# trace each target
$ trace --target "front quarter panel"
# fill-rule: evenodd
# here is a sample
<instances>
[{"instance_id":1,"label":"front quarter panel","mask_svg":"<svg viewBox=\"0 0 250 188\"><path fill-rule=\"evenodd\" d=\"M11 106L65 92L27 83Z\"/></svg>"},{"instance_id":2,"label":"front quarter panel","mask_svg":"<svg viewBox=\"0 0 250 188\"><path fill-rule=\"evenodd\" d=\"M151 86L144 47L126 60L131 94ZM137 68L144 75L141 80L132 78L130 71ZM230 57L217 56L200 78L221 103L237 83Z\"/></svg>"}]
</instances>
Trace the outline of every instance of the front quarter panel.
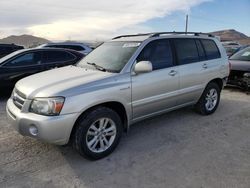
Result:
<instances>
[{"instance_id":1,"label":"front quarter panel","mask_svg":"<svg viewBox=\"0 0 250 188\"><path fill-rule=\"evenodd\" d=\"M94 85L88 89L84 89L82 93L78 93L77 95L73 95L68 97L66 97L65 101L64 106L61 113L63 115L73 113L79 113L80 116L84 111L85 111L90 108L97 105L108 102L117 102L121 103L124 107L126 111L128 119L128 122L131 118L132 111L131 108L131 80L130 75L131 74L127 73L125 74L119 75L111 79L110 78L108 83L101 83Z\"/></svg>"}]
</instances>

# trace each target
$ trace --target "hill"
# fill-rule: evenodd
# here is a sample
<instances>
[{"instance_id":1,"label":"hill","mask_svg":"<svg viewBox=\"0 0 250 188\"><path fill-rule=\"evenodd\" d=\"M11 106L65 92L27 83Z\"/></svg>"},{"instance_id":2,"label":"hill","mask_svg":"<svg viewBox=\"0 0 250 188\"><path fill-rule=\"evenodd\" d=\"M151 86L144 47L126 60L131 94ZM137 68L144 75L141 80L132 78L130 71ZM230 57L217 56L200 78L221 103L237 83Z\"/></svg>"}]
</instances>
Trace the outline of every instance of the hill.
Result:
<instances>
[{"instance_id":1,"label":"hill","mask_svg":"<svg viewBox=\"0 0 250 188\"><path fill-rule=\"evenodd\" d=\"M17 36L13 35L6 37L7 38L0 39L0 43L6 43L10 44L12 43L20 45L26 47L33 47L46 43L50 42L49 40L42 38L24 34L24 35Z\"/></svg>"},{"instance_id":2,"label":"hill","mask_svg":"<svg viewBox=\"0 0 250 188\"><path fill-rule=\"evenodd\" d=\"M220 36L222 42L223 41L236 41L243 45L246 44L250 44L250 37L249 37L246 35L240 32L233 29L228 29L230 30L223 30L211 32L211 34L218 36Z\"/></svg>"}]
</instances>

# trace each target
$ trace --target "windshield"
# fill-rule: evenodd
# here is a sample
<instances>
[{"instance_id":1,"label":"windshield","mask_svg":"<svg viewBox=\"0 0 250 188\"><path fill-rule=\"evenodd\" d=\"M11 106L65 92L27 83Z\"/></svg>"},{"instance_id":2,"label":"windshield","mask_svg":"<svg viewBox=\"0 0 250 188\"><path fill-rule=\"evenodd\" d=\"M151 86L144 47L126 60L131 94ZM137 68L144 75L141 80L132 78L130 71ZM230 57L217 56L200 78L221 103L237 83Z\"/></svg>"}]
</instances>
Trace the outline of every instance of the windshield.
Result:
<instances>
[{"instance_id":1,"label":"windshield","mask_svg":"<svg viewBox=\"0 0 250 188\"><path fill-rule=\"evenodd\" d=\"M92 52L79 62L77 66L101 70L119 73L123 68L132 56L138 47L139 47L140 43L136 42L106 42L94 50Z\"/></svg>"},{"instance_id":2,"label":"windshield","mask_svg":"<svg viewBox=\"0 0 250 188\"><path fill-rule=\"evenodd\" d=\"M9 59L22 52L23 51L25 51L25 49L21 49L23 50L18 50L7 55L1 58L0 59L0 64Z\"/></svg>"},{"instance_id":3,"label":"windshield","mask_svg":"<svg viewBox=\"0 0 250 188\"><path fill-rule=\"evenodd\" d=\"M250 47L248 47L244 49L231 56L230 59L233 60L248 61L250 61Z\"/></svg>"}]
</instances>

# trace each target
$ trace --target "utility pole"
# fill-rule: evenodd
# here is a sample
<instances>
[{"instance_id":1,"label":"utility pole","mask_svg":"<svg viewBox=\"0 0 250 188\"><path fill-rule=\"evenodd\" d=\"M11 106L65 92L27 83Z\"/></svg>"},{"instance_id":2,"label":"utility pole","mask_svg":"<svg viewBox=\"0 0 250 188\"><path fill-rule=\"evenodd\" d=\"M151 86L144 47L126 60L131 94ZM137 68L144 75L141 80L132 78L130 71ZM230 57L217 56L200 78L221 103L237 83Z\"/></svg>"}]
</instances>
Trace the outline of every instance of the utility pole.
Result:
<instances>
[{"instance_id":1,"label":"utility pole","mask_svg":"<svg viewBox=\"0 0 250 188\"><path fill-rule=\"evenodd\" d=\"M188 13L186 16L186 22L185 31L187 34L188 26Z\"/></svg>"}]
</instances>

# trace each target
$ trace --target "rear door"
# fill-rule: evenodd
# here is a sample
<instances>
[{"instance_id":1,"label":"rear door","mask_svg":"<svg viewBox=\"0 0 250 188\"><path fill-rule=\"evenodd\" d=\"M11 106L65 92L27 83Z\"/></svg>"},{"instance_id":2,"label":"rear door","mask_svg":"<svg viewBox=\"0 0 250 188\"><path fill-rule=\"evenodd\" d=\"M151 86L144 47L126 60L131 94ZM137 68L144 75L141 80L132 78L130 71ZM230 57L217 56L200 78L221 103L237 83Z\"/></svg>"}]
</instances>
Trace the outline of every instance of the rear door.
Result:
<instances>
[{"instance_id":1,"label":"rear door","mask_svg":"<svg viewBox=\"0 0 250 188\"><path fill-rule=\"evenodd\" d=\"M211 60L211 58L216 58L216 54L210 54L208 48L207 51L204 47L205 43L209 40L205 39L203 40L197 39L187 38L183 39L179 38L180 39L174 39L174 44L176 52L177 60L179 66L180 80L180 88L178 100L177 104L180 105L194 103L198 100L202 93L208 82L214 78L218 73L216 69L218 68L216 60ZM211 39L210 41L214 43ZM210 46L212 44L209 42Z\"/></svg>"},{"instance_id":2,"label":"rear door","mask_svg":"<svg viewBox=\"0 0 250 188\"><path fill-rule=\"evenodd\" d=\"M159 39L151 42L147 45L145 47L137 58L136 62L145 61L150 61L153 66L153 71L148 73L140 74L132 76L132 97L133 119L135 120L147 116L152 115L158 112L166 110L176 105L176 97L178 92L179 82L179 76L177 68L174 64L174 58L172 52L170 41L166 39Z\"/></svg>"},{"instance_id":3,"label":"rear door","mask_svg":"<svg viewBox=\"0 0 250 188\"><path fill-rule=\"evenodd\" d=\"M47 51L43 51L43 59L42 63L43 65L43 69L46 70L52 69L58 67L62 67L67 65L71 65L74 64L74 63L77 58L76 56L66 51L62 50L51 50Z\"/></svg>"}]
</instances>

